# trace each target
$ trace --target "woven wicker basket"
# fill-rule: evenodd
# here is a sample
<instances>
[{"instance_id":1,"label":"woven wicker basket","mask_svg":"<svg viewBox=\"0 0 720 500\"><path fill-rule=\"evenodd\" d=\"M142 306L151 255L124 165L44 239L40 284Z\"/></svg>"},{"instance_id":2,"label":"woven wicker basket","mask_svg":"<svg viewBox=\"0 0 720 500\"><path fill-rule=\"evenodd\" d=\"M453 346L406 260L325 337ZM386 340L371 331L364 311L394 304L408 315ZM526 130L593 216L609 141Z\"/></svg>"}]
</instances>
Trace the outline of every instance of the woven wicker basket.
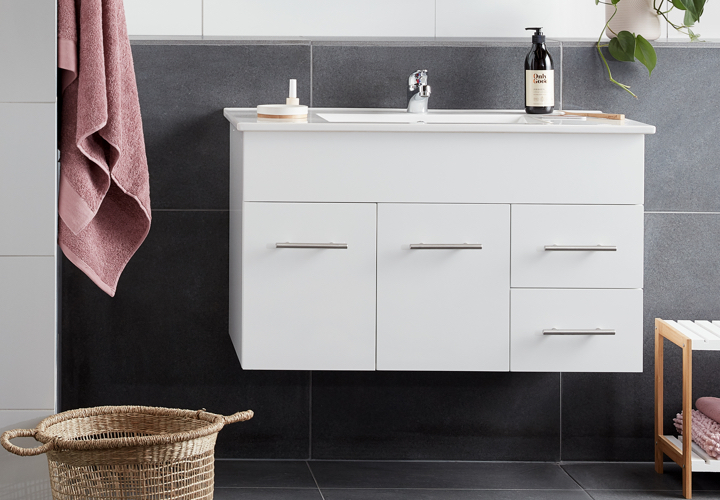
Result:
<instances>
[{"instance_id":1,"label":"woven wicker basket","mask_svg":"<svg viewBox=\"0 0 720 500\"><path fill-rule=\"evenodd\" d=\"M130 498L140 500L180 499L185 500L212 499L214 488L214 447L217 435L225 424L248 420L254 415L250 410L226 417L201 410L197 411L137 406L107 406L69 411L46 418L34 429L18 429L5 432L0 437L0 442L5 449L19 456L31 456L46 453L48 458L52 493L55 500L78 500L116 498ZM10 443L14 437L32 437L44 444L36 448L21 448Z\"/></svg>"}]
</instances>

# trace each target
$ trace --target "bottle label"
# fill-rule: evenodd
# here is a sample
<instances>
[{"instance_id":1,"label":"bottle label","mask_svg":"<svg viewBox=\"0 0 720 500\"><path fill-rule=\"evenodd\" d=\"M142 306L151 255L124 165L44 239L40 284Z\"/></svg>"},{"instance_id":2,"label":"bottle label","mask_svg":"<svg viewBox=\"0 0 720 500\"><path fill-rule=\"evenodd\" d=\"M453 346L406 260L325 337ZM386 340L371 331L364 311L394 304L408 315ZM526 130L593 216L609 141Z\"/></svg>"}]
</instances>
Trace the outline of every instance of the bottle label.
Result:
<instances>
[{"instance_id":1,"label":"bottle label","mask_svg":"<svg viewBox=\"0 0 720 500\"><path fill-rule=\"evenodd\" d=\"M554 106L554 70L526 70L526 87L525 91L526 101L526 106L535 107L550 107Z\"/></svg>"}]
</instances>

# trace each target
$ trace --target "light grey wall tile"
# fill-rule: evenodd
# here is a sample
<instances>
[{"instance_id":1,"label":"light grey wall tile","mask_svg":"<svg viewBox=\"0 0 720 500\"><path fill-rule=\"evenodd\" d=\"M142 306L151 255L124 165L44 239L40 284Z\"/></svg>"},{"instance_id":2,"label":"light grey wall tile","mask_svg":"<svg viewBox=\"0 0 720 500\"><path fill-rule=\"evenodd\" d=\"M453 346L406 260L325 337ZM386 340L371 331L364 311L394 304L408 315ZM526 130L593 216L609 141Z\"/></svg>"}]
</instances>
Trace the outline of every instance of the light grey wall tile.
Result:
<instances>
[{"instance_id":1,"label":"light grey wall tile","mask_svg":"<svg viewBox=\"0 0 720 500\"><path fill-rule=\"evenodd\" d=\"M657 45L658 64L651 77L643 65L615 61L607 55L615 79L629 85L638 96L637 100L610 82L594 45L578 46L564 46L564 61L563 102L567 109L600 109L607 112L624 113L629 118L655 125L658 133L646 137L646 173L645 204L646 210L686 211L720 211L720 144L717 124L720 111L720 49L714 44L701 48L677 48L662 44ZM596 152L605 155L612 161L612 151Z\"/></svg>"},{"instance_id":2,"label":"light grey wall tile","mask_svg":"<svg viewBox=\"0 0 720 500\"><path fill-rule=\"evenodd\" d=\"M55 0L24 0L20 1L4 0L0 2L0 45L3 49L0 53L0 102L56 102L56 69L57 65L56 50L57 28L56 15L57 9Z\"/></svg>"}]
</instances>

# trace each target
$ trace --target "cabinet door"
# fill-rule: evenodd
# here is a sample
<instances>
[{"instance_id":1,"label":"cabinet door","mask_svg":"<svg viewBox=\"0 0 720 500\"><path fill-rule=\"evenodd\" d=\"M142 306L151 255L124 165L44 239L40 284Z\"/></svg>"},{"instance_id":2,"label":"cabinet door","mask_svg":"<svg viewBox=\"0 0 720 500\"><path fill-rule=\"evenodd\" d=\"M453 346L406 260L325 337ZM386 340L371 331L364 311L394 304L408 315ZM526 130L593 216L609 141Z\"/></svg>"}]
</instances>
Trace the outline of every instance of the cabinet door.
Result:
<instances>
[{"instance_id":1,"label":"cabinet door","mask_svg":"<svg viewBox=\"0 0 720 500\"><path fill-rule=\"evenodd\" d=\"M512 287L531 288L643 288L643 205L609 206L575 205L512 205Z\"/></svg>"},{"instance_id":2,"label":"cabinet door","mask_svg":"<svg viewBox=\"0 0 720 500\"><path fill-rule=\"evenodd\" d=\"M616 290L572 290L513 289L511 295L512 299L511 336L511 371L624 372L642 372L643 338L643 305L642 290L636 289Z\"/></svg>"},{"instance_id":3,"label":"cabinet door","mask_svg":"<svg viewBox=\"0 0 720 500\"><path fill-rule=\"evenodd\" d=\"M319 204L245 203L243 209L242 318L241 363L245 369L346 370L375 370L375 266L376 204ZM329 248L301 248L305 245Z\"/></svg>"},{"instance_id":4,"label":"cabinet door","mask_svg":"<svg viewBox=\"0 0 720 500\"><path fill-rule=\"evenodd\" d=\"M380 370L507 371L509 365L509 205L451 205L379 204L378 209L378 337L377 363ZM446 246L447 248L422 247L417 244ZM469 245L482 245L481 249Z\"/></svg>"}]
</instances>

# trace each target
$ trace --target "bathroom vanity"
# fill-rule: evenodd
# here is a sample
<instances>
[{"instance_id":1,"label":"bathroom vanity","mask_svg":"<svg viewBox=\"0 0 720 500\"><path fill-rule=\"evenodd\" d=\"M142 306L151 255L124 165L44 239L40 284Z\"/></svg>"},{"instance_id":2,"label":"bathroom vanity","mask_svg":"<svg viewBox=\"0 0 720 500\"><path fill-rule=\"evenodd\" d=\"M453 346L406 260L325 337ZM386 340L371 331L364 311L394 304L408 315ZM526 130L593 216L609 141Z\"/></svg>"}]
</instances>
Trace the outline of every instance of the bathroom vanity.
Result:
<instances>
[{"instance_id":1,"label":"bathroom vanity","mask_svg":"<svg viewBox=\"0 0 720 500\"><path fill-rule=\"evenodd\" d=\"M396 123L400 110L311 109L307 123L259 122L254 109L226 108L225 115L230 122L230 334L244 369L301 370L358 370L642 372L643 316L643 203L644 135L654 133L655 127L630 120L574 119L536 119L516 111L436 111L420 122Z\"/></svg>"}]
</instances>

